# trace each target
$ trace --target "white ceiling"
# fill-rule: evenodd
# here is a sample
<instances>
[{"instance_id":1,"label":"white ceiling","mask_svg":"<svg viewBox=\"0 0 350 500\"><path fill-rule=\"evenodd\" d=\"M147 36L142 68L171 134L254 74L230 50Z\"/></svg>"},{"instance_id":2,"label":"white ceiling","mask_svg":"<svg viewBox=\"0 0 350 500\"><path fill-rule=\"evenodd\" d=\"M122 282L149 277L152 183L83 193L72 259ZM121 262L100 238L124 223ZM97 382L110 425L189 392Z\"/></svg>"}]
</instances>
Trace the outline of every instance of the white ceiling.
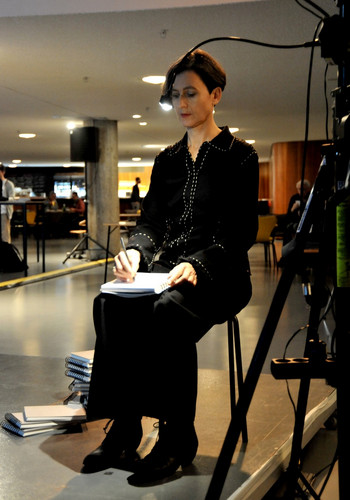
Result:
<instances>
[{"instance_id":1,"label":"white ceiling","mask_svg":"<svg viewBox=\"0 0 350 500\"><path fill-rule=\"evenodd\" d=\"M47 165L68 163L70 158L69 135L65 124L72 120L104 119L117 120L119 125L119 162L128 162L133 156L141 156L144 162L151 162L156 152L143 148L145 144L171 144L184 134L173 113L164 113L158 103L161 88L141 82L142 75L164 74L171 62L199 43L212 37L233 36L277 44L299 44L312 40L318 19L303 9L293 0L218 1L212 0L146 0L59 0L0 0L0 161L6 164L19 157L24 165ZM269 159L272 143L304 139L306 91L310 49L282 50L229 41L208 43L202 47L219 59L227 71L228 84L216 114L217 124L240 127L239 137L256 140L256 148L262 160ZM310 139L325 139L325 101L323 93L325 63L316 47L313 67L310 130ZM334 0L313 0L330 14L338 13ZM337 86L335 66L328 70L328 93ZM18 139L17 131L37 133L34 140ZM142 128L132 116L139 112L148 125Z\"/></svg>"}]
</instances>

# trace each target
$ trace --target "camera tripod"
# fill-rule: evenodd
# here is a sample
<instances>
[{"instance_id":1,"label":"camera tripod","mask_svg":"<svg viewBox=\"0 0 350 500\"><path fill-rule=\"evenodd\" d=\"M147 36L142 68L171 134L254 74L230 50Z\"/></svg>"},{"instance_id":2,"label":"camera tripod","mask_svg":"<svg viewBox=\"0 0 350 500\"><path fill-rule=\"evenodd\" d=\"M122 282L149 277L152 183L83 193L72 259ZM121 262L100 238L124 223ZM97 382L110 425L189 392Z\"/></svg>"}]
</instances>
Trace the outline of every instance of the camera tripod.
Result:
<instances>
[{"instance_id":1,"label":"camera tripod","mask_svg":"<svg viewBox=\"0 0 350 500\"><path fill-rule=\"evenodd\" d=\"M324 189L323 185L331 176L331 167L324 158L297 231L296 238L289 245L285 253L285 266L279 281L266 319L241 390L239 399L236 405L214 472L205 500L219 499L222 489L241 431L239 424L241 415L245 415L248 410L274 335L280 317L294 278L299 272L308 235L316 215L319 223L319 211L329 193L328 189ZM310 311L309 325L304 356L309 362L298 365L288 363L287 359L284 363L279 362L271 368L278 378L301 378L300 385L290 464L288 468L288 488L292 496L288 497L292 499L299 474L299 461L303 431L303 426L311 377L323 378L334 376L335 364L323 356L323 347L318 338L317 331L321 309L324 305L323 286L325 275L324 259L328 257L328 248L323 248L324 241L328 242L329 238L324 237L320 244L319 263L314 285L315 292L313 296ZM324 220L329 219L328 212L324 212Z\"/></svg>"},{"instance_id":2,"label":"camera tripod","mask_svg":"<svg viewBox=\"0 0 350 500\"><path fill-rule=\"evenodd\" d=\"M338 0L340 15L324 19L324 30L320 33L321 55L338 65L338 88L334 90L333 142L322 149L324 153L316 180L301 219L295 239L289 244L285 254L285 266L279 281L236 405L233 410L231 419L205 500L219 500L222 490L241 431L240 423L248 410L294 277L299 272L306 243L311 229L315 224L321 227L319 246L319 260L315 272L315 282L311 304L307 337L303 363L294 365L288 362L272 362L272 371L277 378L293 378L300 379L298 399L290 461L287 470L287 488L285 499L292 500L304 494L298 482L299 478L314 499L319 497L301 473L299 464L307 402L311 378L324 378L337 388L339 488L339 500L348 498L347 485L350 439L346 414L348 391L347 357L350 352L350 319L348 313L350 301L350 245L349 241L350 221L350 90L349 19L345 17L345 0ZM334 299L336 315L336 338L337 354L336 359L327 359L324 347L320 341L317 333L321 310L324 305L324 285L329 261L333 272L334 284Z\"/></svg>"}]
</instances>

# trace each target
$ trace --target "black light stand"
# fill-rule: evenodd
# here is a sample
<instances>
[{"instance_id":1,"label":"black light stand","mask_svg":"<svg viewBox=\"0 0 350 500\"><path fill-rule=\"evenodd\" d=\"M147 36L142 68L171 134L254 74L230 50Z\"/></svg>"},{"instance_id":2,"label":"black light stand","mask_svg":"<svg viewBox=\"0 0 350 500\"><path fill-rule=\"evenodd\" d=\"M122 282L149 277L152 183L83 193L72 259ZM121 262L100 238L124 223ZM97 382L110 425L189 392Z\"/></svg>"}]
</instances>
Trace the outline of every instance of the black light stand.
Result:
<instances>
[{"instance_id":1,"label":"black light stand","mask_svg":"<svg viewBox=\"0 0 350 500\"><path fill-rule=\"evenodd\" d=\"M77 252L88 251L89 247L89 240L106 252L106 257L109 253L113 258L114 255L89 235L88 224L88 206L89 202L88 195L89 188L88 183L88 162L96 163L98 161L99 153L98 143L99 139L98 127L82 127L71 131L70 137L71 157L71 161L84 161L85 166L84 171L86 196L85 233L83 237L67 255L63 262L64 263L73 255Z\"/></svg>"},{"instance_id":2,"label":"black light stand","mask_svg":"<svg viewBox=\"0 0 350 500\"><path fill-rule=\"evenodd\" d=\"M88 251L89 249L89 241L92 241L96 245L102 249L108 254L108 253L112 256L114 255L110 252L107 252L107 249L89 235L88 228L88 194L87 171L87 162L85 162L85 169L84 167L85 175L86 201L86 210L85 219L86 223L85 225L86 231L83 237L73 248L70 252L67 252L67 255L63 262L63 264L73 255L77 252Z\"/></svg>"},{"instance_id":3,"label":"black light stand","mask_svg":"<svg viewBox=\"0 0 350 500\"><path fill-rule=\"evenodd\" d=\"M337 387L338 425L339 493L339 500L348 499L347 475L349 470L350 433L346 415L346 408L348 397L348 370L350 347L350 317L348 313L350 302L350 157L350 92L349 15L345 11L345 0L338 0L340 15L325 19L321 40L322 56L338 65L338 88L334 90L333 143L325 148L319 172L298 228L296 238L288 245L285 264L248 370L238 402L233 410L230 424L206 496L206 500L219 500L241 431L242 415L246 415L248 410L294 277L299 270L306 242L311 228L315 223L319 224L321 213L323 229L321 236L319 260L315 276L314 296L311 303L308 332L305 351L305 359L302 363L294 365L287 359L273 362L271 368L277 378L300 378L300 384L290 463L287 472L287 490L285 498L293 499L304 492L298 484L300 478L313 498L320 498L303 477L299 468L299 463L305 416L311 378L325 378ZM319 341L317 332L323 299L323 290L327 266L324 262L330 259L336 272L334 290L336 317L336 359L327 359L323 344ZM339 255L339 246L344 255ZM337 245L336 251L331 250Z\"/></svg>"}]
</instances>

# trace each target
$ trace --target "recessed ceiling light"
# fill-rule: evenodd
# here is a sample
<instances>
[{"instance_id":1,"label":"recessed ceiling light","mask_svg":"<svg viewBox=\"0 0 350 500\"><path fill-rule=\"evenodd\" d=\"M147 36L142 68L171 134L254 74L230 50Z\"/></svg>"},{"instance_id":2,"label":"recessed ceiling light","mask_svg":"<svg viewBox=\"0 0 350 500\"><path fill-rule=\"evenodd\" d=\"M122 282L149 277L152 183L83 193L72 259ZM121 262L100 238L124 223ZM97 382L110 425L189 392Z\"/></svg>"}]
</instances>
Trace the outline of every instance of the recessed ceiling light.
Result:
<instances>
[{"instance_id":1,"label":"recessed ceiling light","mask_svg":"<svg viewBox=\"0 0 350 500\"><path fill-rule=\"evenodd\" d=\"M133 116L132 114L132 118L136 119L140 119L142 115L138 114L134 114Z\"/></svg>"},{"instance_id":2,"label":"recessed ceiling light","mask_svg":"<svg viewBox=\"0 0 350 500\"><path fill-rule=\"evenodd\" d=\"M143 146L144 148L151 149L163 149L167 146L166 145L154 144L147 144Z\"/></svg>"},{"instance_id":3,"label":"recessed ceiling light","mask_svg":"<svg viewBox=\"0 0 350 500\"><path fill-rule=\"evenodd\" d=\"M35 138L36 136L36 134L34 133L20 133L18 134L20 138L30 139L31 138Z\"/></svg>"},{"instance_id":4,"label":"recessed ceiling light","mask_svg":"<svg viewBox=\"0 0 350 500\"><path fill-rule=\"evenodd\" d=\"M143 159L140 157L134 157L133 156L132 161L137 162L141 161Z\"/></svg>"},{"instance_id":5,"label":"recessed ceiling light","mask_svg":"<svg viewBox=\"0 0 350 500\"><path fill-rule=\"evenodd\" d=\"M13 162L11 163L18 164L19 164L23 161L19 159L15 159L11 161Z\"/></svg>"},{"instance_id":6,"label":"recessed ceiling light","mask_svg":"<svg viewBox=\"0 0 350 500\"><path fill-rule=\"evenodd\" d=\"M230 127L229 130L231 133L235 133L239 131L239 128L235 127Z\"/></svg>"},{"instance_id":7,"label":"recessed ceiling light","mask_svg":"<svg viewBox=\"0 0 350 500\"><path fill-rule=\"evenodd\" d=\"M244 141L247 142L249 144L254 144L255 142L255 140L251 139L252 140L248 140Z\"/></svg>"},{"instance_id":8,"label":"recessed ceiling light","mask_svg":"<svg viewBox=\"0 0 350 500\"><path fill-rule=\"evenodd\" d=\"M139 122L139 125L142 126L146 126L148 124L145 120L144 122Z\"/></svg>"},{"instance_id":9,"label":"recessed ceiling light","mask_svg":"<svg viewBox=\"0 0 350 500\"><path fill-rule=\"evenodd\" d=\"M161 84L165 82L165 76L155 75L149 75L151 76L146 76L142 78L142 81L152 84Z\"/></svg>"}]
</instances>

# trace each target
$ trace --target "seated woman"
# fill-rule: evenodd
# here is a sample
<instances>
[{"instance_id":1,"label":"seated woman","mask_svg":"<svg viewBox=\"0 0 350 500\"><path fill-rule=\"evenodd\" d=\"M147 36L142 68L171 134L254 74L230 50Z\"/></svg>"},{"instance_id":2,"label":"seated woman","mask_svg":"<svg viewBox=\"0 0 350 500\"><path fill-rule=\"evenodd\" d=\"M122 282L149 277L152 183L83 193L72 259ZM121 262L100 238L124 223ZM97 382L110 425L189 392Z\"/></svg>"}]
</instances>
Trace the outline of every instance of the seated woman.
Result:
<instances>
[{"instance_id":1,"label":"seated woman","mask_svg":"<svg viewBox=\"0 0 350 500\"><path fill-rule=\"evenodd\" d=\"M245 307L251 296L250 272L247 252L255 240L257 230L258 156L250 145L231 135L227 127L219 128L214 121L214 108L220 101L226 82L225 72L215 59L202 50L197 50L171 65L164 88L164 96L170 100L187 133L180 141L161 152L155 160L149 191L143 201L140 221L129 239L126 252L120 252L115 259L114 275L122 280L132 280L137 271L168 272L169 289L160 294L131 298L101 293L94 301L94 321L97 337L87 413L89 419L111 418L115 421L101 445L84 459L83 473L110 467L122 468L136 472L128 478L130 484L139 484L170 476L181 466L189 465L197 453L198 441L194 425L197 393L197 362L196 343L215 324L224 322ZM142 439L142 416L159 418L159 434L157 442L150 454L140 460L136 451Z\"/></svg>"}]
</instances>

